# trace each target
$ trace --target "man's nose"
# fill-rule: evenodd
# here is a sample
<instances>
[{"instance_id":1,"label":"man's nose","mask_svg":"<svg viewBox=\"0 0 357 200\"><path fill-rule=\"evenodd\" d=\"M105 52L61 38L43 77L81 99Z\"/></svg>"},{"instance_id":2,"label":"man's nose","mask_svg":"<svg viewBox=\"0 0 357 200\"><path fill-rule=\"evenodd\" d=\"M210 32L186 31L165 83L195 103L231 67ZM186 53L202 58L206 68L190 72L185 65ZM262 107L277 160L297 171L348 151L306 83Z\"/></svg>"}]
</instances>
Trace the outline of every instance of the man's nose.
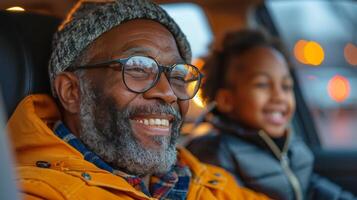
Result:
<instances>
[{"instance_id":1,"label":"man's nose","mask_svg":"<svg viewBox=\"0 0 357 200\"><path fill-rule=\"evenodd\" d=\"M163 73L155 86L143 94L143 97L147 99L160 99L169 104L173 104L173 103L177 102L177 97L174 93L167 78L165 74Z\"/></svg>"}]
</instances>

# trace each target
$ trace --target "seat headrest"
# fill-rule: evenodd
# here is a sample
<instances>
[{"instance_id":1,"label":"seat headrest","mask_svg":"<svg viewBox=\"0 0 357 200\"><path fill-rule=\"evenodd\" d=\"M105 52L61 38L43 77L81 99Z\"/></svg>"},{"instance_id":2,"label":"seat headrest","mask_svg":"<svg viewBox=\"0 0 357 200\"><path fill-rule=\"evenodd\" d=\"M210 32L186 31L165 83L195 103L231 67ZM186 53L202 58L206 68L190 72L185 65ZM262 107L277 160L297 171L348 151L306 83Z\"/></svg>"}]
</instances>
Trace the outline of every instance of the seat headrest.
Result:
<instances>
[{"instance_id":1,"label":"seat headrest","mask_svg":"<svg viewBox=\"0 0 357 200\"><path fill-rule=\"evenodd\" d=\"M3 11L0 11L0 83L7 115L10 116L20 101L26 96L30 94L41 93L51 93L48 73L48 62L51 50L52 37L61 20L53 17L27 13L19 13Z\"/></svg>"}]
</instances>

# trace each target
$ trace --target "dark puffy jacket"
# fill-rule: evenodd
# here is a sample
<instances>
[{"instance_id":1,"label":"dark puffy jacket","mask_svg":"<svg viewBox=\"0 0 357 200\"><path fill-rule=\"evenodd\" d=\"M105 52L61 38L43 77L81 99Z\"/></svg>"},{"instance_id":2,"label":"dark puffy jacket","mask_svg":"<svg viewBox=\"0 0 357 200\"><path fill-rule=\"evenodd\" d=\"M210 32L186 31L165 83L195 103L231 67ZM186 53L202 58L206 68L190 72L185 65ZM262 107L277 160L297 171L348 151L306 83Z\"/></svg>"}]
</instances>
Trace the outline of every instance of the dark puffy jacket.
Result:
<instances>
[{"instance_id":1,"label":"dark puffy jacket","mask_svg":"<svg viewBox=\"0 0 357 200\"><path fill-rule=\"evenodd\" d=\"M285 138L273 140L266 134L262 131L257 131L245 129L241 127L236 123L215 116L210 121L215 128L207 135L193 140L187 147L192 153L198 157L201 161L220 166L233 173L239 183L256 191L264 193L274 199L281 200L294 200L311 199L315 200L319 199L328 200L357 199L351 194L342 190L339 186L313 173L313 164L314 160L313 155L309 149L301 139L289 132Z\"/></svg>"}]
</instances>

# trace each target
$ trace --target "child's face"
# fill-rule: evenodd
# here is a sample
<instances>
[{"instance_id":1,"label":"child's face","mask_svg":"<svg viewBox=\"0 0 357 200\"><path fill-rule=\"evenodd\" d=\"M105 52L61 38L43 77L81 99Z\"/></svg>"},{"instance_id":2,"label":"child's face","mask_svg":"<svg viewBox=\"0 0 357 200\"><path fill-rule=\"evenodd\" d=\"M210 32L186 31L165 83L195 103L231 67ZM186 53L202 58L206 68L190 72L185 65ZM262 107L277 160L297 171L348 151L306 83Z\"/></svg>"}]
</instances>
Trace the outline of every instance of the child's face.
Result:
<instances>
[{"instance_id":1,"label":"child's face","mask_svg":"<svg viewBox=\"0 0 357 200\"><path fill-rule=\"evenodd\" d=\"M293 114L295 109L295 100L293 90L293 81L290 75L286 61L280 52L268 47L254 47L238 57L232 57L229 63L229 74L228 79L233 86L230 92L232 107L230 114L233 118L241 122L248 127L258 129L263 129L266 133L275 138L283 136Z\"/></svg>"}]
</instances>

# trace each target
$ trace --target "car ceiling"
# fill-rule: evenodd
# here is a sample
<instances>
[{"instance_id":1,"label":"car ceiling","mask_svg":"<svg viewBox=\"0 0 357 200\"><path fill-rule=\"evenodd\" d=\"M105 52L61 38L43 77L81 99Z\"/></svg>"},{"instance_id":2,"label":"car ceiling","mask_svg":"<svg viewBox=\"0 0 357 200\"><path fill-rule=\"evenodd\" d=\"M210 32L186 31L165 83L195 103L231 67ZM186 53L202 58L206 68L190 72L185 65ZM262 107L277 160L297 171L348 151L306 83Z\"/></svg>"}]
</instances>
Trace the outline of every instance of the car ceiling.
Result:
<instances>
[{"instance_id":1,"label":"car ceiling","mask_svg":"<svg viewBox=\"0 0 357 200\"><path fill-rule=\"evenodd\" d=\"M249 8L262 2L264 0L153 0L156 2L161 4L174 3L195 3L201 6L206 14L214 35L218 37L222 35L227 31L234 29L238 29L247 24L247 14L250 10ZM66 14L77 1L78 0L25 0L27 1L19 0L0 0L0 9L5 9L10 7L17 6L23 7L26 11L31 12L54 16L60 18L64 18Z\"/></svg>"}]
</instances>

